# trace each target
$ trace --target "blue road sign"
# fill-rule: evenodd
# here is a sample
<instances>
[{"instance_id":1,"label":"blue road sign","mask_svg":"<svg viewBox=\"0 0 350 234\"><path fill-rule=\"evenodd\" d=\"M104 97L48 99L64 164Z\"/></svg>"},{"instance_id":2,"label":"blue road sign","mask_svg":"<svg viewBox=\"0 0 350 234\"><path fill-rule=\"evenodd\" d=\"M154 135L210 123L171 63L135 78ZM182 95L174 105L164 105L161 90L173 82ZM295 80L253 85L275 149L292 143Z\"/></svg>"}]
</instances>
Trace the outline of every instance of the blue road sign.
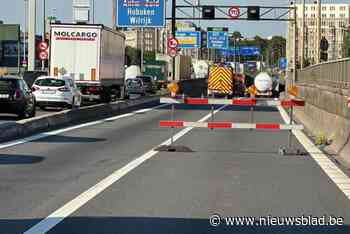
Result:
<instances>
[{"instance_id":1,"label":"blue road sign","mask_svg":"<svg viewBox=\"0 0 350 234\"><path fill-rule=\"evenodd\" d=\"M246 56L256 56L260 55L260 48L251 46L244 46L242 47L241 47L225 49L220 50L221 53L225 56L235 56L233 55L239 56L237 55Z\"/></svg>"},{"instance_id":2,"label":"blue road sign","mask_svg":"<svg viewBox=\"0 0 350 234\"><path fill-rule=\"evenodd\" d=\"M245 46L240 48L240 54L243 56L259 56L260 54L260 49L259 47L249 46Z\"/></svg>"},{"instance_id":3,"label":"blue road sign","mask_svg":"<svg viewBox=\"0 0 350 234\"><path fill-rule=\"evenodd\" d=\"M146 27L165 27L165 0L116 0L117 2L116 7L117 5L117 27L137 27L141 28Z\"/></svg>"},{"instance_id":4,"label":"blue road sign","mask_svg":"<svg viewBox=\"0 0 350 234\"><path fill-rule=\"evenodd\" d=\"M197 31L177 31L175 35L175 36L179 43L178 48L188 49L199 48L200 48L201 44L201 32Z\"/></svg>"},{"instance_id":5,"label":"blue road sign","mask_svg":"<svg viewBox=\"0 0 350 234\"><path fill-rule=\"evenodd\" d=\"M227 49L229 46L228 36L228 32L222 32L208 31L207 34L207 39L208 43L207 44L207 48L214 49Z\"/></svg>"},{"instance_id":6,"label":"blue road sign","mask_svg":"<svg viewBox=\"0 0 350 234\"><path fill-rule=\"evenodd\" d=\"M284 56L283 58L280 58L279 65L280 69L282 70L286 70L287 66L287 60Z\"/></svg>"}]
</instances>

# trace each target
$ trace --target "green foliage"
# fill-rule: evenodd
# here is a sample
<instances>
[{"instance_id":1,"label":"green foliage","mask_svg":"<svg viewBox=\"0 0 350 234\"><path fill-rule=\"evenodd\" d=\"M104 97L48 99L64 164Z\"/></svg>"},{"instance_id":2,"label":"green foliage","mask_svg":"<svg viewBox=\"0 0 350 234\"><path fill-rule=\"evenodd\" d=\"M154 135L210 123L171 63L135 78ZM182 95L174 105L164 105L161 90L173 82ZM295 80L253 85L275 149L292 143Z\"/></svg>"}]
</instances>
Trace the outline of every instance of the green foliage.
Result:
<instances>
[{"instance_id":1,"label":"green foliage","mask_svg":"<svg viewBox=\"0 0 350 234\"><path fill-rule=\"evenodd\" d=\"M131 47L127 46L125 50L126 61L126 65L128 66L133 65L140 65L141 63L141 53L140 49L138 49ZM156 56L155 52L151 52L153 51L149 52L145 52L144 55L144 63L151 61L155 61Z\"/></svg>"},{"instance_id":2,"label":"green foliage","mask_svg":"<svg viewBox=\"0 0 350 234\"><path fill-rule=\"evenodd\" d=\"M144 53L144 61L155 61L156 59L156 55L154 51L148 51Z\"/></svg>"},{"instance_id":3,"label":"green foliage","mask_svg":"<svg viewBox=\"0 0 350 234\"><path fill-rule=\"evenodd\" d=\"M125 50L126 61L126 65L128 66L133 65L140 65L140 50L127 46Z\"/></svg>"},{"instance_id":4,"label":"green foliage","mask_svg":"<svg viewBox=\"0 0 350 234\"><path fill-rule=\"evenodd\" d=\"M286 56L286 39L280 36L273 36L272 39L268 41L267 51L265 52L268 64L278 66L279 62L279 59Z\"/></svg>"},{"instance_id":5,"label":"green foliage","mask_svg":"<svg viewBox=\"0 0 350 234\"><path fill-rule=\"evenodd\" d=\"M230 47L234 47L234 40L239 38L240 39L241 39L238 44L240 46L256 46L260 48L261 49L261 53L264 59L268 64L278 66L279 62L279 59L286 56L286 39L280 36L275 36L270 39L270 40L262 38L258 36L256 36L252 39L243 39L243 38L240 32L236 31L235 31L230 38ZM244 57L246 58L241 58L241 61L250 60L256 60L256 57Z\"/></svg>"}]
</instances>

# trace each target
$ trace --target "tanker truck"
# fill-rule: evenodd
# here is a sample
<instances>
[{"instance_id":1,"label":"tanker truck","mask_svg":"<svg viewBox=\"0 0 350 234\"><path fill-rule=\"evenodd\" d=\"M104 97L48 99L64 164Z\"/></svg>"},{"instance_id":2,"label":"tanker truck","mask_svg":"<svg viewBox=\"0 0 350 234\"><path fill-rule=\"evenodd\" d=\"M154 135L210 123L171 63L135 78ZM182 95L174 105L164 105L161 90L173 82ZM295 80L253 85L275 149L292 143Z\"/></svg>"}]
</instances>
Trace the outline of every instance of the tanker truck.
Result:
<instances>
[{"instance_id":1,"label":"tanker truck","mask_svg":"<svg viewBox=\"0 0 350 234\"><path fill-rule=\"evenodd\" d=\"M265 97L269 98L274 97L278 97L280 92L279 87L279 83L277 80L273 80L271 76L266 72L260 72L254 79L254 84L249 88L254 91L249 92L254 94L254 96L259 97Z\"/></svg>"}]
</instances>

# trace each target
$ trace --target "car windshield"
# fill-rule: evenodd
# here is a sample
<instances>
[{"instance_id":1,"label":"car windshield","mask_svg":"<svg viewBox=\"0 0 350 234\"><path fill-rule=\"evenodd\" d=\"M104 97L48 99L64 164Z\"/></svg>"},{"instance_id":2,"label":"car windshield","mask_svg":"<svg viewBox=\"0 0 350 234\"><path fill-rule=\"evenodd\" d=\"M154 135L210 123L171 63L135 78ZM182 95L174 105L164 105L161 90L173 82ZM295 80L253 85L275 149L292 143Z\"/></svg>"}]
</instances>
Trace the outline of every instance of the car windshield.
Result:
<instances>
[{"instance_id":1,"label":"car windshield","mask_svg":"<svg viewBox=\"0 0 350 234\"><path fill-rule=\"evenodd\" d=\"M58 87L65 86L65 82L66 81L57 79L51 78L48 78L44 79L40 79L35 82L35 85L42 86L54 87Z\"/></svg>"},{"instance_id":2,"label":"car windshield","mask_svg":"<svg viewBox=\"0 0 350 234\"><path fill-rule=\"evenodd\" d=\"M142 86L141 80L137 79L130 79L128 80L127 81L127 85L130 86Z\"/></svg>"},{"instance_id":3,"label":"car windshield","mask_svg":"<svg viewBox=\"0 0 350 234\"><path fill-rule=\"evenodd\" d=\"M144 82L152 82L151 77L147 76L138 76L137 78L143 79L141 80Z\"/></svg>"}]
</instances>

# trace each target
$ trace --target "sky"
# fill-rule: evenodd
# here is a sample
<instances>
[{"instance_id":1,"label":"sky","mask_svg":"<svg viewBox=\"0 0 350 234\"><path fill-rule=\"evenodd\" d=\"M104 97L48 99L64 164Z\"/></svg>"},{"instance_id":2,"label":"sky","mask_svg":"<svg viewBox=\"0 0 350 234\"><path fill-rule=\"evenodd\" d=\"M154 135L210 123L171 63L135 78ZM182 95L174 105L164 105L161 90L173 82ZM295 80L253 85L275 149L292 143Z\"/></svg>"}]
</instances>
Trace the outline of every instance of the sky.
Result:
<instances>
[{"instance_id":1,"label":"sky","mask_svg":"<svg viewBox=\"0 0 350 234\"><path fill-rule=\"evenodd\" d=\"M246 37L253 37L256 35L267 37L275 35L280 35L285 36L287 27L285 22L268 22L256 21L252 22L244 21L202 21L201 26L204 27L229 27L230 31L239 31ZM0 0L0 20L4 21L4 23L11 23L24 25L24 0ZM71 23L72 19L72 0L46 0L47 4L47 15L56 17L63 22ZM200 0L202 5L216 4L229 5L243 5L278 6L289 6L291 0ZM112 26L112 0L95 0L95 23L100 23L110 27ZM42 4L44 0L37 0L37 25L38 33L40 33L43 27L43 19L42 21L43 11ZM346 3L350 4L350 0L323 0L324 3ZM170 16L171 10L171 1L168 1L167 12L167 16ZM177 0L178 4L184 5L182 0L181 0ZM307 4L313 2L313 0L306 0ZM300 0L296 2L301 2Z\"/></svg>"}]
</instances>

